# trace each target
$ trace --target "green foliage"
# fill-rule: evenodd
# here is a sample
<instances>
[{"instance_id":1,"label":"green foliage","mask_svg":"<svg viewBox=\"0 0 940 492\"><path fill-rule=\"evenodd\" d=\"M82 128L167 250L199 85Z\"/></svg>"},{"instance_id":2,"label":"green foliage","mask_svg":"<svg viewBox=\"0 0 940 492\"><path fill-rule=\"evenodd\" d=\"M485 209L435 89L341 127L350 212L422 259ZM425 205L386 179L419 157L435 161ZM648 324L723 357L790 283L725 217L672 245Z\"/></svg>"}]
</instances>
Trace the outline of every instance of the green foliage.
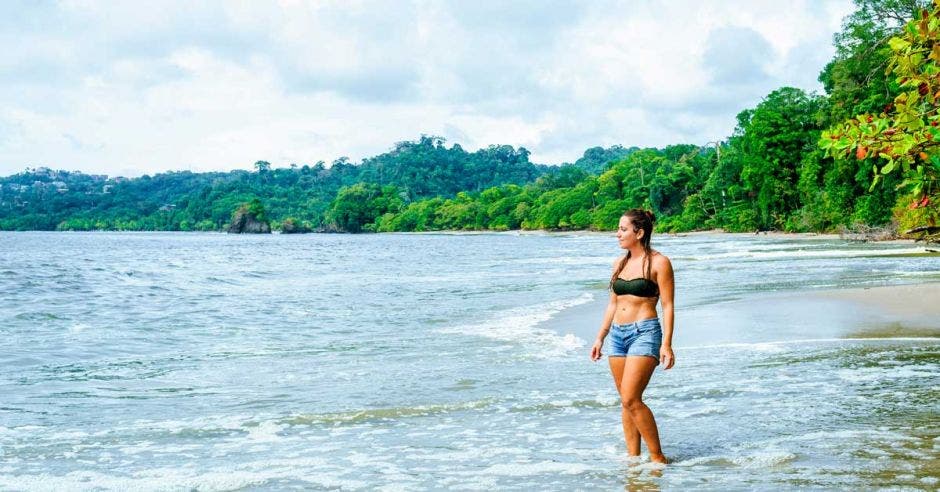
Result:
<instances>
[{"instance_id":1,"label":"green foliage","mask_svg":"<svg viewBox=\"0 0 940 492\"><path fill-rule=\"evenodd\" d=\"M593 147L585 150L582 157L577 160L573 165L589 174L600 174L608 168L610 164L621 159L640 149L636 147L626 148L619 145L615 145L609 148L597 147Z\"/></svg>"},{"instance_id":2,"label":"green foliage","mask_svg":"<svg viewBox=\"0 0 940 492\"><path fill-rule=\"evenodd\" d=\"M527 183L554 169L547 166L538 166L528 161L529 151L524 148L517 149L507 145L493 145L469 154L457 144L447 149L443 138L424 135L417 141L400 142L389 152L364 160L354 181L343 183L369 182L381 185L392 184L401 188L407 195L408 200L439 196L453 196L459 192L475 192L506 183L521 184Z\"/></svg>"},{"instance_id":3,"label":"green foliage","mask_svg":"<svg viewBox=\"0 0 940 492\"><path fill-rule=\"evenodd\" d=\"M308 221L302 221L292 217L287 217L279 223L275 224L282 233L294 234L292 233L307 233L312 231L312 224Z\"/></svg>"},{"instance_id":4,"label":"green foliage","mask_svg":"<svg viewBox=\"0 0 940 492\"><path fill-rule=\"evenodd\" d=\"M382 187L372 183L358 183L351 186L341 188L326 214L326 222L333 230L353 232L370 231L375 230L374 222L380 216L388 212L399 212L403 205L399 189L390 185Z\"/></svg>"},{"instance_id":5,"label":"green foliage","mask_svg":"<svg viewBox=\"0 0 940 492\"><path fill-rule=\"evenodd\" d=\"M249 202L242 206L246 211L260 221L267 221L266 213L265 209L260 199L254 198Z\"/></svg>"},{"instance_id":6,"label":"green foliage","mask_svg":"<svg viewBox=\"0 0 940 492\"><path fill-rule=\"evenodd\" d=\"M895 187L910 191L913 195L912 210L922 207L936 207L940 197L940 154L937 149L940 145L940 75L940 0L932 10L924 10L888 40L887 73L893 74L898 90L891 103L880 112L863 113L838 124L822 134L819 145L835 158L844 159L853 155L859 161L871 161L871 191L880 181L899 176L903 180ZM874 195L866 198L865 207L856 212L881 211L888 205ZM858 218L863 221L872 220L868 212Z\"/></svg>"},{"instance_id":7,"label":"green foliage","mask_svg":"<svg viewBox=\"0 0 940 492\"><path fill-rule=\"evenodd\" d=\"M841 121L860 113L877 113L897 95L898 87L884 72L890 53L886 40L890 38L908 21L929 4L929 0L856 0L857 10L844 20L842 30L833 37L837 55L823 70L819 77L828 95L827 121Z\"/></svg>"},{"instance_id":8,"label":"green foliage","mask_svg":"<svg viewBox=\"0 0 940 492\"><path fill-rule=\"evenodd\" d=\"M820 130L814 117L819 108L819 98L807 95L802 90L785 87L772 92L753 110L739 115L741 136L734 139L731 145L740 146L742 162L741 179L744 190L748 195L757 215L757 226L762 229L784 229L786 218L800 207L797 190L798 172L803 154L812 149Z\"/></svg>"}]
</instances>

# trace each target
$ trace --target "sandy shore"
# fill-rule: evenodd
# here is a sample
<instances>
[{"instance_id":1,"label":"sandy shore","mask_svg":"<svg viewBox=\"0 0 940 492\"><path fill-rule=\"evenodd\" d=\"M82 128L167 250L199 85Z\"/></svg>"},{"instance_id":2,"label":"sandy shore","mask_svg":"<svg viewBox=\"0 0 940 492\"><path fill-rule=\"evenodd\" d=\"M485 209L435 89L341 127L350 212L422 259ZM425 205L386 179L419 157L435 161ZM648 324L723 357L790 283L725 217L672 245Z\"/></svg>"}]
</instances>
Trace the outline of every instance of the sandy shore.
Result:
<instances>
[{"instance_id":1,"label":"sandy shore","mask_svg":"<svg viewBox=\"0 0 940 492\"><path fill-rule=\"evenodd\" d=\"M854 302L865 306L871 309L881 310L898 317L917 316L925 315L940 318L940 283L918 284L835 290L821 292L822 296L831 299Z\"/></svg>"},{"instance_id":2,"label":"sandy shore","mask_svg":"<svg viewBox=\"0 0 940 492\"><path fill-rule=\"evenodd\" d=\"M834 338L940 337L940 283L921 284L826 290L813 290L796 293L778 293L756 294L740 300L686 308L677 305L674 344L676 349L724 343L755 343ZM597 292L594 301L566 310L545 323L545 327L564 334L573 334L589 344L595 339L608 299L605 292Z\"/></svg>"},{"instance_id":3,"label":"sandy shore","mask_svg":"<svg viewBox=\"0 0 940 492\"><path fill-rule=\"evenodd\" d=\"M940 283L917 284L848 289L825 291L819 294L821 298L830 300L835 304L841 304L845 307L855 309L871 318L871 322L862 324L857 330L848 335L852 337L940 336Z\"/></svg>"}]
</instances>

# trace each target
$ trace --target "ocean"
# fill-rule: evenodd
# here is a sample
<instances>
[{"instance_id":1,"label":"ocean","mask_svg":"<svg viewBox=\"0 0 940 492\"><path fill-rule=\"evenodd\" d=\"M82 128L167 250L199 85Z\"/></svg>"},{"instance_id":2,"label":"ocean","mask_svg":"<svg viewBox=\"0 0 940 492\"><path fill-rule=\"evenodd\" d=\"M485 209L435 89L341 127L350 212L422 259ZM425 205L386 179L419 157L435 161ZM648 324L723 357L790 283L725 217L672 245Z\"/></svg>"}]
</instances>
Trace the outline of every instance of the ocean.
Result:
<instances>
[{"instance_id":1,"label":"ocean","mask_svg":"<svg viewBox=\"0 0 940 492\"><path fill-rule=\"evenodd\" d=\"M654 235L654 247L671 258L676 274L675 369L655 372L645 397L659 424L663 450L673 462L665 468L625 457L617 397L605 360L592 363L587 355L603 314L612 262L621 253L611 233L506 233L243 235L204 233L0 233L0 490L273 490L296 489L393 490L751 489L892 487L915 490L940 488L940 321L913 316L897 323L889 313L816 295L833 289L940 282L940 258L911 243L856 243L828 237L714 234Z\"/></svg>"}]
</instances>

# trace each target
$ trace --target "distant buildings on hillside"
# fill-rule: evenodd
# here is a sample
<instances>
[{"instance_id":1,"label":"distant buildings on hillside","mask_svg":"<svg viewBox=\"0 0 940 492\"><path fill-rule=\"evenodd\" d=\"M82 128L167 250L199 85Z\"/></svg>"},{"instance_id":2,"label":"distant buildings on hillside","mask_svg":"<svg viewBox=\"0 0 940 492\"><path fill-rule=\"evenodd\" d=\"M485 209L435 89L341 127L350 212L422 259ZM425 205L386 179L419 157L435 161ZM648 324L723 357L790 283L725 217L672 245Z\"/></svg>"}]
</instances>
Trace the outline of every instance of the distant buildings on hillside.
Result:
<instances>
[{"instance_id":1,"label":"distant buildings on hillside","mask_svg":"<svg viewBox=\"0 0 940 492\"><path fill-rule=\"evenodd\" d=\"M41 200L43 194L49 192L64 194L71 191L91 195L111 194L115 185L128 180L124 177L116 177L109 179L108 175L98 174L85 174L78 171L71 172L52 169L48 167L38 167L33 169L27 168L26 172L0 179L0 206L9 207L24 207L30 203L25 198L36 193L40 195L34 198Z\"/></svg>"}]
</instances>

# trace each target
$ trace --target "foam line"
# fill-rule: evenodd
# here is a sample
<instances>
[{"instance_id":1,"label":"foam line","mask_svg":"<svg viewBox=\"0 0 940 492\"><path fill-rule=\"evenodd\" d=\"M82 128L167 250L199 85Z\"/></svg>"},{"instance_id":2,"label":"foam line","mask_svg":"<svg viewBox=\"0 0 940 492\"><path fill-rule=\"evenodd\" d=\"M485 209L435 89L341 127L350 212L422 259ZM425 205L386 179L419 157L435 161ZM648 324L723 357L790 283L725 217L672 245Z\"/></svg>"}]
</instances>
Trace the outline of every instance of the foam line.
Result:
<instances>
[{"instance_id":1,"label":"foam line","mask_svg":"<svg viewBox=\"0 0 940 492\"><path fill-rule=\"evenodd\" d=\"M684 347L677 346L676 349L687 350L701 350L717 348L746 348L759 346L776 345L793 345L805 343L826 343L841 342L864 341L921 341L925 340L936 341L940 341L940 337L872 337L850 338L830 338L808 339L763 342L741 343L732 343Z\"/></svg>"},{"instance_id":2,"label":"foam line","mask_svg":"<svg viewBox=\"0 0 940 492\"><path fill-rule=\"evenodd\" d=\"M842 258L883 257L890 257L902 255L919 254L927 253L926 248L883 249L879 250L865 249L840 249L836 250L826 249L797 249L752 250L734 251L690 256L676 255L672 259L705 260L739 258L762 259L787 259Z\"/></svg>"}]
</instances>

